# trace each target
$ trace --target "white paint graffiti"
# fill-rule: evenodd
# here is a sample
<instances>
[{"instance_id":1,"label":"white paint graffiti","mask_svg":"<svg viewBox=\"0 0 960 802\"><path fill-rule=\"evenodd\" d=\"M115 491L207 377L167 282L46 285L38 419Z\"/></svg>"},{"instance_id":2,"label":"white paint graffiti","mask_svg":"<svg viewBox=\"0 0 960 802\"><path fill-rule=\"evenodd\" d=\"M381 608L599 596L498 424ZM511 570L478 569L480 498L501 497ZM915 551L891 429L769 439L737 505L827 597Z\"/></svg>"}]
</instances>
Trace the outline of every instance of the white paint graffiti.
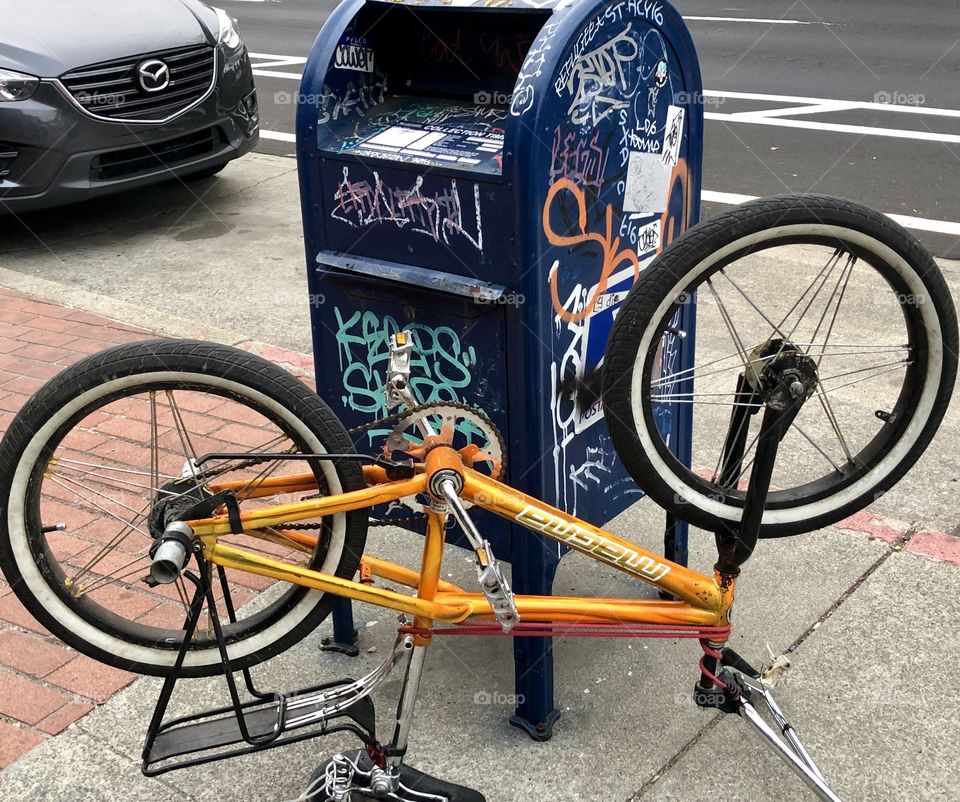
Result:
<instances>
[{"instance_id":1,"label":"white paint graffiti","mask_svg":"<svg viewBox=\"0 0 960 802\"><path fill-rule=\"evenodd\" d=\"M569 475L574 487L587 491L591 490L588 482L600 488L604 478L602 474L611 474L611 466L605 463L609 455L605 450L597 447L586 447L587 460L577 468L571 468Z\"/></svg>"},{"instance_id":2,"label":"white paint graffiti","mask_svg":"<svg viewBox=\"0 0 960 802\"><path fill-rule=\"evenodd\" d=\"M639 54L638 44L630 34L631 23L624 30L598 48L586 54L574 65L566 84L567 91L573 98L568 111L571 122L576 125L588 123L595 126L615 110L627 107L629 101L623 98L632 92L628 80L630 73L629 68Z\"/></svg>"},{"instance_id":3,"label":"white paint graffiti","mask_svg":"<svg viewBox=\"0 0 960 802\"><path fill-rule=\"evenodd\" d=\"M463 238L473 247L482 252L483 238L479 185L474 182L472 192L475 220L471 222L471 232L465 227L464 210L456 179L449 179L449 187L444 181L444 188L434 192L423 192L424 177L418 175L411 188L386 187L377 171L373 171L373 184L365 180L351 180L348 166L343 168L343 177L334 194L335 205L330 216L357 229L377 224L391 224L426 236L437 242L451 245L451 236Z\"/></svg>"},{"instance_id":4,"label":"white paint graffiti","mask_svg":"<svg viewBox=\"0 0 960 802\"><path fill-rule=\"evenodd\" d=\"M608 25L614 25L627 19L643 19L652 21L658 26L663 25L663 4L654 0L623 0L606 8L598 15L587 23L572 45L564 62L559 68L554 86L557 95L561 97L577 63L600 32ZM650 31L658 36L657 31Z\"/></svg>"},{"instance_id":5,"label":"white paint graffiti","mask_svg":"<svg viewBox=\"0 0 960 802\"><path fill-rule=\"evenodd\" d=\"M386 95L387 87L386 78L378 76L367 82L362 81L355 85L352 81L348 82L340 93L325 84L319 96L305 95L306 102L316 103L318 107L318 125L324 125L329 122L353 116L363 117L367 111L383 102Z\"/></svg>"},{"instance_id":6,"label":"white paint graffiti","mask_svg":"<svg viewBox=\"0 0 960 802\"><path fill-rule=\"evenodd\" d=\"M546 24L528 52L517 78L510 106L510 114L514 116L520 116L532 108L535 98L535 82L542 74L548 53L551 49L550 41L560 24L551 22Z\"/></svg>"}]
</instances>

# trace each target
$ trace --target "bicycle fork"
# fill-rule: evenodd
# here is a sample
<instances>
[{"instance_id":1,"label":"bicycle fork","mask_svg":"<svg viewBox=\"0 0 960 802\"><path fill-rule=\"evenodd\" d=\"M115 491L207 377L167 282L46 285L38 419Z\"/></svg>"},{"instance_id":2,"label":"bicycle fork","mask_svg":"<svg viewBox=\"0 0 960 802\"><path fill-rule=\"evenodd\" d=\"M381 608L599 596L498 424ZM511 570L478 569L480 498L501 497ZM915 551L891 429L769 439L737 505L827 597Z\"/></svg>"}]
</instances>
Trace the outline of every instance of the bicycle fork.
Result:
<instances>
[{"instance_id":1,"label":"bicycle fork","mask_svg":"<svg viewBox=\"0 0 960 802\"><path fill-rule=\"evenodd\" d=\"M700 707L717 709L725 713L736 713L760 736L761 740L803 780L820 799L826 802L841 802L840 797L832 790L781 708L774 699L769 687L758 672L730 648L701 640L705 655L701 663L701 680L695 688L695 701ZM780 735L767 723L753 702L758 698L779 729Z\"/></svg>"},{"instance_id":2,"label":"bicycle fork","mask_svg":"<svg viewBox=\"0 0 960 802\"><path fill-rule=\"evenodd\" d=\"M787 350L782 344L776 346L774 362L765 366L763 374L754 377L752 389L748 390L748 375L741 375L737 388L737 400L752 404L761 399L765 405L741 518L738 524L730 524L717 531L718 561L715 567L723 582L733 583L756 546L780 442L804 403L814 393L818 380L814 363L806 356L792 362L789 371L776 372L776 356ZM758 672L725 644L701 640L704 655L700 662L700 679L693 692L697 706L738 714L783 761L825 802L842 802L832 790ZM721 479L733 487L742 469L747 416L756 410L735 407L724 451ZM781 732L782 738L770 727L754 704L754 698L761 701Z\"/></svg>"}]
</instances>

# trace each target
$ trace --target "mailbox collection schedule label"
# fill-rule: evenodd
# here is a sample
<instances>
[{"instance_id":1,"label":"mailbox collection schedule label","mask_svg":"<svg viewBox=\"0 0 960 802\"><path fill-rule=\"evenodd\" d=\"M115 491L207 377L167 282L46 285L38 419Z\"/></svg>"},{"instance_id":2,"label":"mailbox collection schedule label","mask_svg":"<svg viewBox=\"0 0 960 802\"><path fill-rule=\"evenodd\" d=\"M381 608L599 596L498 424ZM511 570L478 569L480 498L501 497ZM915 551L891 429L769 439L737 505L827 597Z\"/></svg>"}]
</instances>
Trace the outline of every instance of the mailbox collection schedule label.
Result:
<instances>
[{"instance_id":1,"label":"mailbox collection schedule label","mask_svg":"<svg viewBox=\"0 0 960 802\"><path fill-rule=\"evenodd\" d=\"M435 99L418 103L406 98L395 106L388 101L357 130L353 136L329 143L326 147L341 153L433 166L445 166L493 175L501 175L504 134L501 123L508 113L504 108L439 102Z\"/></svg>"}]
</instances>

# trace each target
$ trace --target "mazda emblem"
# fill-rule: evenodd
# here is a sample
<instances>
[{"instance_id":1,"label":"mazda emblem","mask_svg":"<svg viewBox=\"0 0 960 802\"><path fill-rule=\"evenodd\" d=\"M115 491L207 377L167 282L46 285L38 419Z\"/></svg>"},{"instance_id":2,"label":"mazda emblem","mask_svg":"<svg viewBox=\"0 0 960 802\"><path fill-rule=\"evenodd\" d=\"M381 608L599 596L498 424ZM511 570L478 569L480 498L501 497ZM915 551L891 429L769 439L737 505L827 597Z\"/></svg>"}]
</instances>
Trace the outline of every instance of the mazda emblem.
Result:
<instances>
[{"instance_id":1,"label":"mazda emblem","mask_svg":"<svg viewBox=\"0 0 960 802\"><path fill-rule=\"evenodd\" d=\"M162 61L155 59L142 61L137 67L137 76L139 84L144 91L152 93L161 91L167 87L170 83L170 71L168 65Z\"/></svg>"}]
</instances>

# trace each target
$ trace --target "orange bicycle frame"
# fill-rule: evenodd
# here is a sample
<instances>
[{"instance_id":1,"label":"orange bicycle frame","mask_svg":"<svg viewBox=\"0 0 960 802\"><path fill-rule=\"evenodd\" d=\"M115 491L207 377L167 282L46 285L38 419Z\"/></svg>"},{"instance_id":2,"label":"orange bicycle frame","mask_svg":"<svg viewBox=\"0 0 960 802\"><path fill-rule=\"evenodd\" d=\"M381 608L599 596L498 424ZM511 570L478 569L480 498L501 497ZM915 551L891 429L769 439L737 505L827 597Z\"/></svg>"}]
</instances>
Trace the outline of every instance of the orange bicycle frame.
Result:
<instances>
[{"instance_id":1,"label":"orange bicycle frame","mask_svg":"<svg viewBox=\"0 0 960 802\"><path fill-rule=\"evenodd\" d=\"M467 467L452 447L440 446L428 452L426 463L412 478L390 481L382 468L366 465L364 471L367 487L351 492L242 512L239 519L245 534L263 537L262 528L284 529L282 525L367 508L419 494L429 496L430 478L436 470L455 470L462 479L461 498L655 587L676 600L517 595L514 600L522 622L574 622L586 624L639 624L678 627L726 627L735 587L731 577L717 573L710 578L590 524ZM459 623L472 619L493 619L493 611L484 595L469 592L440 579L445 530L443 513L427 508L427 525L419 571L365 555L361 560L359 582L254 553L219 541L233 532L227 514L186 522L203 544L205 558L212 563L391 609L413 617L415 627L425 632L436 622ZM317 486L312 473L264 479L252 490L243 482L221 482L210 485L213 492L234 489L245 499L305 491ZM294 547L309 553L317 541L312 535L290 531ZM416 590L414 595L372 585L374 576Z\"/></svg>"}]
</instances>

